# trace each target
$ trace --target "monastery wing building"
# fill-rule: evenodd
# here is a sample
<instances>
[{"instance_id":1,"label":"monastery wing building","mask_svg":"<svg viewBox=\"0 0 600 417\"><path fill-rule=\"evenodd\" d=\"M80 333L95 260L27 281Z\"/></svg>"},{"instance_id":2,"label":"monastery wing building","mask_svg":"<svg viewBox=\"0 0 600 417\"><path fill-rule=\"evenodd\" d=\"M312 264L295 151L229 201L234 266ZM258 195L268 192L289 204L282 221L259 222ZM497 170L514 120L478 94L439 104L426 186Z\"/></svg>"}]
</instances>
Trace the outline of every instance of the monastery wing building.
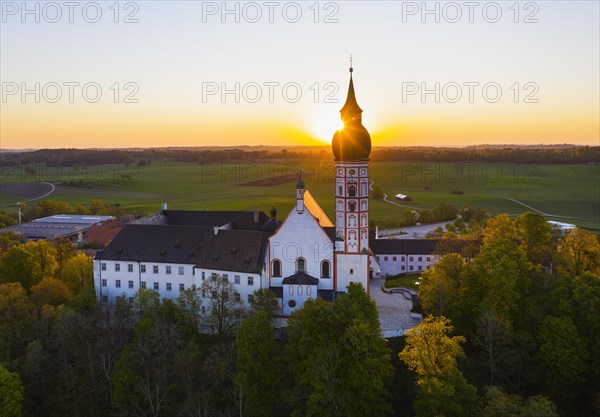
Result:
<instances>
[{"instance_id":1,"label":"monastery wing building","mask_svg":"<svg viewBox=\"0 0 600 417\"><path fill-rule=\"evenodd\" d=\"M332 145L336 169L334 223L330 220L307 189L301 177L296 184L296 204L283 222L277 219L277 211L272 207L270 216L258 211L185 211L167 210L165 205L162 211L125 226L106 248L97 254L94 261L94 278L98 296L102 303L113 303L117 297L131 298L139 288L155 289L164 298L176 298L180 292L195 285L200 288L203 280L220 275L233 284L238 298L246 302L255 290L269 287L277 296L283 317L302 307L307 298L320 297L329 300L346 291L351 282L361 283L368 292L371 272L370 257L384 276L388 258L404 255L389 250L390 244L379 244L386 261L372 257L369 241L369 187L368 164L371 147L371 136L362 124L362 111L357 102L350 67L350 80L346 102L340 111L344 127L334 133ZM432 253L422 253L426 257Z\"/></svg>"}]
</instances>

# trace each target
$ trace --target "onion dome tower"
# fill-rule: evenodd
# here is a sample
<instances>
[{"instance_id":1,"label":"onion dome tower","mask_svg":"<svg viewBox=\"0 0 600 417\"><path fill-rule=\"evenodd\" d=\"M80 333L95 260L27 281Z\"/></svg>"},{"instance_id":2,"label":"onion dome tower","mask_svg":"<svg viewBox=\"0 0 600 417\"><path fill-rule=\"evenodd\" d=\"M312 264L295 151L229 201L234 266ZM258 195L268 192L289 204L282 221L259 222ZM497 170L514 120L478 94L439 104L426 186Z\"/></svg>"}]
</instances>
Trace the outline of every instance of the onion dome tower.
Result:
<instances>
[{"instance_id":1,"label":"onion dome tower","mask_svg":"<svg viewBox=\"0 0 600 417\"><path fill-rule=\"evenodd\" d=\"M362 110L357 102L353 82L353 69L350 65L350 80L346 102L340 111L344 127L334 133L332 144L332 149L334 154L336 167L336 235L344 240L344 253L360 253L369 248L368 239L368 203L369 193L368 164L371 147L371 136L362 124Z\"/></svg>"}]
</instances>

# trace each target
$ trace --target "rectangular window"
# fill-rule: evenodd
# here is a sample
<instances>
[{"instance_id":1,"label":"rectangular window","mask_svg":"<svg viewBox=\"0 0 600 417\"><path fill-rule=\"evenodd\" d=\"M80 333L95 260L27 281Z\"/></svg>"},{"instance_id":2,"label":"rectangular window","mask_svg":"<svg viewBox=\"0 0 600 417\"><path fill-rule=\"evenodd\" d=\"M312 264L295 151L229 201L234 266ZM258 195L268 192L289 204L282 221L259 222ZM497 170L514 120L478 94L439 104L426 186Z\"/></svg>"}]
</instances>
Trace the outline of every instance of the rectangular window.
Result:
<instances>
[{"instance_id":1,"label":"rectangular window","mask_svg":"<svg viewBox=\"0 0 600 417\"><path fill-rule=\"evenodd\" d=\"M240 293L236 292L235 295L235 301L239 302L241 301L241 297Z\"/></svg>"},{"instance_id":2,"label":"rectangular window","mask_svg":"<svg viewBox=\"0 0 600 417\"><path fill-rule=\"evenodd\" d=\"M223 274L222 276L224 281L227 282L228 282L228 274Z\"/></svg>"},{"instance_id":3,"label":"rectangular window","mask_svg":"<svg viewBox=\"0 0 600 417\"><path fill-rule=\"evenodd\" d=\"M145 290L146 286L146 282L145 281L141 281L141 288L144 288Z\"/></svg>"},{"instance_id":4,"label":"rectangular window","mask_svg":"<svg viewBox=\"0 0 600 417\"><path fill-rule=\"evenodd\" d=\"M204 282L205 278L205 271L202 271L201 276L201 278Z\"/></svg>"},{"instance_id":5,"label":"rectangular window","mask_svg":"<svg viewBox=\"0 0 600 417\"><path fill-rule=\"evenodd\" d=\"M102 301L103 303L107 303L108 301L108 297L107 295L103 295L102 297Z\"/></svg>"},{"instance_id":6,"label":"rectangular window","mask_svg":"<svg viewBox=\"0 0 600 417\"><path fill-rule=\"evenodd\" d=\"M247 296L247 302L250 303L252 295L250 294L248 295Z\"/></svg>"},{"instance_id":7,"label":"rectangular window","mask_svg":"<svg viewBox=\"0 0 600 417\"><path fill-rule=\"evenodd\" d=\"M248 284L249 286L253 286L254 284L254 278L252 276L248 276L247 279Z\"/></svg>"},{"instance_id":8,"label":"rectangular window","mask_svg":"<svg viewBox=\"0 0 600 417\"><path fill-rule=\"evenodd\" d=\"M202 314L205 314L206 313L206 309L205 306L202 306L201 309Z\"/></svg>"},{"instance_id":9,"label":"rectangular window","mask_svg":"<svg viewBox=\"0 0 600 417\"><path fill-rule=\"evenodd\" d=\"M240 275L236 275L235 274L234 279L235 284L238 284L239 286L240 282Z\"/></svg>"},{"instance_id":10,"label":"rectangular window","mask_svg":"<svg viewBox=\"0 0 600 417\"><path fill-rule=\"evenodd\" d=\"M185 290L185 285L182 283L180 283L179 286L179 291L181 292Z\"/></svg>"},{"instance_id":11,"label":"rectangular window","mask_svg":"<svg viewBox=\"0 0 600 417\"><path fill-rule=\"evenodd\" d=\"M130 289L134 288L134 281L130 280L128 282L128 286Z\"/></svg>"},{"instance_id":12,"label":"rectangular window","mask_svg":"<svg viewBox=\"0 0 600 417\"><path fill-rule=\"evenodd\" d=\"M172 290L172 286L171 283L166 283L166 289L167 291L171 291Z\"/></svg>"},{"instance_id":13,"label":"rectangular window","mask_svg":"<svg viewBox=\"0 0 600 417\"><path fill-rule=\"evenodd\" d=\"M419 262L422 262L422 256L419 256L418 259Z\"/></svg>"},{"instance_id":14,"label":"rectangular window","mask_svg":"<svg viewBox=\"0 0 600 417\"><path fill-rule=\"evenodd\" d=\"M212 281L216 281L217 279L217 273L213 273L215 272L211 273L211 277Z\"/></svg>"},{"instance_id":15,"label":"rectangular window","mask_svg":"<svg viewBox=\"0 0 600 417\"><path fill-rule=\"evenodd\" d=\"M431 261L431 257L428 256L426 259L428 263L429 262Z\"/></svg>"},{"instance_id":16,"label":"rectangular window","mask_svg":"<svg viewBox=\"0 0 600 417\"><path fill-rule=\"evenodd\" d=\"M101 265L101 269L102 271L106 271L106 263L102 262Z\"/></svg>"},{"instance_id":17,"label":"rectangular window","mask_svg":"<svg viewBox=\"0 0 600 417\"><path fill-rule=\"evenodd\" d=\"M405 265L402 265L401 268L402 271L405 271L406 267Z\"/></svg>"},{"instance_id":18,"label":"rectangular window","mask_svg":"<svg viewBox=\"0 0 600 417\"><path fill-rule=\"evenodd\" d=\"M203 289L201 293L202 298L206 298L206 290Z\"/></svg>"},{"instance_id":19,"label":"rectangular window","mask_svg":"<svg viewBox=\"0 0 600 417\"><path fill-rule=\"evenodd\" d=\"M412 262L413 262L413 257L411 257L413 256L409 257L409 261Z\"/></svg>"},{"instance_id":20,"label":"rectangular window","mask_svg":"<svg viewBox=\"0 0 600 417\"><path fill-rule=\"evenodd\" d=\"M212 299L216 299L217 297L217 292L215 291L211 291L211 297Z\"/></svg>"},{"instance_id":21,"label":"rectangular window","mask_svg":"<svg viewBox=\"0 0 600 417\"><path fill-rule=\"evenodd\" d=\"M350 273L349 271L350 275L353 275L353 269L350 269Z\"/></svg>"},{"instance_id":22,"label":"rectangular window","mask_svg":"<svg viewBox=\"0 0 600 417\"><path fill-rule=\"evenodd\" d=\"M140 272L142 273L146 273L146 265L140 265Z\"/></svg>"},{"instance_id":23,"label":"rectangular window","mask_svg":"<svg viewBox=\"0 0 600 417\"><path fill-rule=\"evenodd\" d=\"M153 268L153 274L158 274L159 270L159 267L156 265L154 265Z\"/></svg>"},{"instance_id":24,"label":"rectangular window","mask_svg":"<svg viewBox=\"0 0 600 417\"><path fill-rule=\"evenodd\" d=\"M116 280L115 283L116 288L121 288L121 280Z\"/></svg>"},{"instance_id":25,"label":"rectangular window","mask_svg":"<svg viewBox=\"0 0 600 417\"><path fill-rule=\"evenodd\" d=\"M128 272L131 272L129 273L133 272L133 264L128 264Z\"/></svg>"},{"instance_id":26,"label":"rectangular window","mask_svg":"<svg viewBox=\"0 0 600 417\"><path fill-rule=\"evenodd\" d=\"M101 283L102 287L107 287L107 281L106 279L102 279Z\"/></svg>"},{"instance_id":27,"label":"rectangular window","mask_svg":"<svg viewBox=\"0 0 600 417\"><path fill-rule=\"evenodd\" d=\"M411 271L414 270L414 266L412 265L411 264L409 268Z\"/></svg>"},{"instance_id":28,"label":"rectangular window","mask_svg":"<svg viewBox=\"0 0 600 417\"><path fill-rule=\"evenodd\" d=\"M169 274L170 276L171 272L171 266L166 266L166 274Z\"/></svg>"},{"instance_id":29,"label":"rectangular window","mask_svg":"<svg viewBox=\"0 0 600 417\"><path fill-rule=\"evenodd\" d=\"M115 271L118 272L120 271L120 265L119 263L115 263Z\"/></svg>"},{"instance_id":30,"label":"rectangular window","mask_svg":"<svg viewBox=\"0 0 600 417\"><path fill-rule=\"evenodd\" d=\"M395 261L393 262L397 261L397 257L395 256L393 256L392 261Z\"/></svg>"},{"instance_id":31,"label":"rectangular window","mask_svg":"<svg viewBox=\"0 0 600 417\"><path fill-rule=\"evenodd\" d=\"M184 275L184 268L183 266L179 266L178 269L179 276L180 275Z\"/></svg>"},{"instance_id":32,"label":"rectangular window","mask_svg":"<svg viewBox=\"0 0 600 417\"><path fill-rule=\"evenodd\" d=\"M388 256L384 256L384 261L388 261Z\"/></svg>"},{"instance_id":33,"label":"rectangular window","mask_svg":"<svg viewBox=\"0 0 600 417\"><path fill-rule=\"evenodd\" d=\"M127 301L130 303L134 302L133 301L133 297L128 297Z\"/></svg>"},{"instance_id":34,"label":"rectangular window","mask_svg":"<svg viewBox=\"0 0 600 417\"><path fill-rule=\"evenodd\" d=\"M422 265L419 265L418 268L419 271L422 271Z\"/></svg>"},{"instance_id":35,"label":"rectangular window","mask_svg":"<svg viewBox=\"0 0 600 417\"><path fill-rule=\"evenodd\" d=\"M405 256L402 256L401 259L401 261L405 261L406 260Z\"/></svg>"},{"instance_id":36,"label":"rectangular window","mask_svg":"<svg viewBox=\"0 0 600 417\"><path fill-rule=\"evenodd\" d=\"M158 282L154 282L153 285L153 289L158 291L159 289L159 284Z\"/></svg>"}]
</instances>

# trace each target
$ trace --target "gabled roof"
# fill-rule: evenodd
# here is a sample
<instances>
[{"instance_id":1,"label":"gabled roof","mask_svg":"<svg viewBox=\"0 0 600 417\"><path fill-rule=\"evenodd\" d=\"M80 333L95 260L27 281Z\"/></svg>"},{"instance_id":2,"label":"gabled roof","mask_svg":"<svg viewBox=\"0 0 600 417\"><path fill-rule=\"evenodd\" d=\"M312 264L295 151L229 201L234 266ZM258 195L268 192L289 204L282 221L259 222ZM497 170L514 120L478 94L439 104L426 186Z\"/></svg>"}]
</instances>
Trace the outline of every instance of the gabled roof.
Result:
<instances>
[{"instance_id":1,"label":"gabled roof","mask_svg":"<svg viewBox=\"0 0 600 417\"><path fill-rule=\"evenodd\" d=\"M99 247L103 247L107 245L122 229L122 225L120 221L114 219L108 220L98 224L92 225L85 235L85 241L89 243L96 243Z\"/></svg>"},{"instance_id":2,"label":"gabled roof","mask_svg":"<svg viewBox=\"0 0 600 417\"><path fill-rule=\"evenodd\" d=\"M263 265L268 233L249 230L229 230L217 229L217 235L214 227L192 226L150 225L129 224L117 235L105 249L97 254L95 259L119 261L191 264L201 268L249 273L260 273Z\"/></svg>"},{"instance_id":3,"label":"gabled roof","mask_svg":"<svg viewBox=\"0 0 600 417\"><path fill-rule=\"evenodd\" d=\"M370 242L370 248L375 255L386 254L405 254L409 255L428 254L434 253L436 246L439 241L438 239L372 239Z\"/></svg>"},{"instance_id":4,"label":"gabled roof","mask_svg":"<svg viewBox=\"0 0 600 417\"><path fill-rule=\"evenodd\" d=\"M309 275L304 272L297 272L283 279L282 283L285 285L318 285L318 279Z\"/></svg>"}]
</instances>

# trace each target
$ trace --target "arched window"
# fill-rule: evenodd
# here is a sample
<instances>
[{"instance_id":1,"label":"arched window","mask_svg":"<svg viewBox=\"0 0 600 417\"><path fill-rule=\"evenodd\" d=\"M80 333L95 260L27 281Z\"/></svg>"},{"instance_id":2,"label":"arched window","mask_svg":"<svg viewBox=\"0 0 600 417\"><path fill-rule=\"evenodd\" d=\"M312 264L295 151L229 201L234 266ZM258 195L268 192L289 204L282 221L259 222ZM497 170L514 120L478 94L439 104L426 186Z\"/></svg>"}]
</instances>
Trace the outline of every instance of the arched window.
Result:
<instances>
[{"instance_id":1,"label":"arched window","mask_svg":"<svg viewBox=\"0 0 600 417\"><path fill-rule=\"evenodd\" d=\"M277 260L273 260L272 265L272 276L275 277L281 277L281 263L280 261L276 259Z\"/></svg>"},{"instance_id":2,"label":"arched window","mask_svg":"<svg viewBox=\"0 0 600 417\"><path fill-rule=\"evenodd\" d=\"M321 277L324 278L330 278L330 265L329 261L323 261L321 265Z\"/></svg>"},{"instance_id":3,"label":"arched window","mask_svg":"<svg viewBox=\"0 0 600 417\"><path fill-rule=\"evenodd\" d=\"M356 209L356 203L354 202L349 202L349 210L350 212L354 212Z\"/></svg>"},{"instance_id":4,"label":"arched window","mask_svg":"<svg viewBox=\"0 0 600 417\"><path fill-rule=\"evenodd\" d=\"M298 258L296 261L296 271L299 272L304 272L305 270L305 262L304 258Z\"/></svg>"},{"instance_id":5,"label":"arched window","mask_svg":"<svg viewBox=\"0 0 600 417\"><path fill-rule=\"evenodd\" d=\"M338 195L342 195L343 193L343 187L340 185L338 188Z\"/></svg>"},{"instance_id":6,"label":"arched window","mask_svg":"<svg viewBox=\"0 0 600 417\"><path fill-rule=\"evenodd\" d=\"M351 197L355 197L356 195L356 186L354 185L350 185L348 189L349 191L349 196Z\"/></svg>"}]
</instances>

